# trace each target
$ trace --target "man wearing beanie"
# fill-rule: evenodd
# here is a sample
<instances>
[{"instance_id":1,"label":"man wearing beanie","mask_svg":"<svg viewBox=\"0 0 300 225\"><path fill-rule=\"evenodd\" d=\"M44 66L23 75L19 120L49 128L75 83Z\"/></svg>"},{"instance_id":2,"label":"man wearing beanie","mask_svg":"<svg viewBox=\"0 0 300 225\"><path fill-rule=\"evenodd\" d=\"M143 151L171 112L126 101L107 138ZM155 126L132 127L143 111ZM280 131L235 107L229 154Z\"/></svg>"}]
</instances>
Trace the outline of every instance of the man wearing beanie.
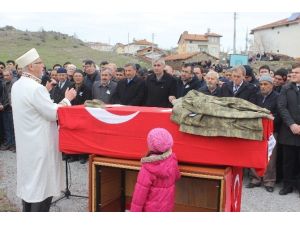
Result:
<instances>
[{"instance_id":1,"label":"man wearing beanie","mask_svg":"<svg viewBox=\"0 0 300 225\"><path fill-rule=\"evenodd\" d=\"M180 178L180 174L176 157L174 153L172 153L173 139L170 133L165 128L155 128L150 131L147 137L148 151L149 149L147 156L141 159L142 166L138 176L134 191L130 210L134 212L168 212L173 211L175 199L175 182Z\"/></svg>"},{"instance_id":2,"label":"man wearing beanie","mask_svg":"<svg viewBox=\"0 0 300 225\"><path fill-rule=\"evenodd\" d=\"M58 132L56 123L58 104L53 103L48 92L53 88L51 82L47 82L46 86L41 85L41 78L44 65L37 51L33 48L17 59L16 62L19 67L23 68L23 73L20 79L14 83L12 87L11 96L14 125L16 144L17 172L17 196L22 199L23 211L28 212L45 212L49 211L53 196L59 196L63 187L63 177L62 156L58 149ZM67 89L65 93L65 97L60 103L60 105L71 105L70 101L75 98L77 92L73 89L69 90Z\"/></svg>"},{"instance_id":3,"label":"man wearing beanie","mask_svg":"<svg viewBox=\"0 0 300 225\"><path fill-rule=\"evenodd\" d=\"M273 83L272 79L270 75L262 75L259 81L260 90L257 95L255 104L266 109L270 110L274 118L273 122L274 126L274 130L273 135L275 139L277 139L278 133L278 129L280 125L280 120L277 109L277 101L279 94L273 90ZM270 157L266 171L262 179L259 177L254 169L250 169L250 183L245 187L249 188L259 187L263 181L266 191L273 193L276 180L276 167L277 147L275 146Z\"/></svg>"}]
</instances>

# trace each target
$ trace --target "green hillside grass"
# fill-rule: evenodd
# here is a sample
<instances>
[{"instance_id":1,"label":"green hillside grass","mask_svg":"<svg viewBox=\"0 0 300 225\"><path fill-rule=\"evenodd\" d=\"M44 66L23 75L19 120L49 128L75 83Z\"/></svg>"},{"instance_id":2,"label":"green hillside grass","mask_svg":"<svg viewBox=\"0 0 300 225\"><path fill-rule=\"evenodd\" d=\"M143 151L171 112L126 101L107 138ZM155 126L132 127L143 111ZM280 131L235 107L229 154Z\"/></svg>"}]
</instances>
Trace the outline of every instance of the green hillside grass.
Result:
<instances>
[{"instance_id":1,"label":"green hillside grass","mask_svg":"<svg viewBox=\"0 0 300 225\"><path fill-rule=\"evenodd\" d=\"M86 46L84 42L72 36L70 36L58 32L48 31L33 32L17 30L10 26L0 28L0 61L6 62L9 58L14 60L30 49L32 48L36 48L48 69L53 67L52 66L57 63L62 64L69 60L79 68L81 68L83 59L93 59L97 65L103 60L115 63L119 66L123 66L127 63L138 63L142 66L149 67L149 65L133 57L119 55L111 52L102 52L94 50L87 46Z\"/></svg>"}]
</instances>

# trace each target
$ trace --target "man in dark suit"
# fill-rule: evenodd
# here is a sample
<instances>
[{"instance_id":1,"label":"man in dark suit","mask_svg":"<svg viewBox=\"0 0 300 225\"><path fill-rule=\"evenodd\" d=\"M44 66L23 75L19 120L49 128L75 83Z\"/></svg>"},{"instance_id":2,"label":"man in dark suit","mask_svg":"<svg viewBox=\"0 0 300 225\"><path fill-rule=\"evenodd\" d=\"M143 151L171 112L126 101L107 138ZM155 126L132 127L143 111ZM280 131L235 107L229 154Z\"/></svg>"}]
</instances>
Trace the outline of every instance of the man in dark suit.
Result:
<instances>
[{"instance_id":1,"label":"man in dark suit","mask_svg":"<svg viewBox=\"0 0 300 225\"><path fill-rule=\"evenodd\" d=\"M280 190L279 195L285 195L293 191L293 185L295 181L299 191L300 191L300 176L299 172L300 164L300 63L296 63L298 64L293 65L290 83L287 84L282 87L278 100L278 110L283 122L282 123L280 131L278 140L281 145L282 143L283 159L283 189ZM298 174L294 175L296 170Z\"/></svg>"},{"instance_id":2,"label":"man in dark suit","mask_svg":"<svg viewBox=\"0 0 300 225\"><path fill-rule=\"evenodd\" d=\"M176 94L177 86L177 82L175 78L164 71L165 63L166 62L162 59L158 59L154 61L153 66L153 73L147 77L146 82L146 97L145 104L146 106L157 107L162 107L171 108L172 106L169 97L171 97L175 98Z\"/></svg>"},{"instance_id":3,"label":"man in dark suit","mask_svg":"<svg viewBox=\"0 0 300 225\"><path fill-rule=\"evenodd\" d=\"M115 92L112 98L112 102L125 105L129 105L140 106L143 104L145 92L145 83L143 79L137 76L137 69L135 64L131 63L124 65L126 79L123 79L118 82L117 85Z\"/></svg>"},{"instance_id":4,"label":"man in dark suit","mask_svg":"<svg viewBox=\"0 0 300 225\"><path fill-rule=\"evenodd\" d=\"M185 64L182 66L180 78L177 82L177 91L176 98L179 98L184 96L191 90L196 90L200 88L200 82L197 76L196 76L192 73L193 69L191 64Z\"/></svg>"},{"instance_id":5,"label":"man in dark suit","mask_svg":"<svg viewBox=\"0 0 300 225\"><path fill-rule=\"evenodd\" d=\"M72 85L72 82L68 80L68 77L67 72L65 68L62 67L57 70L58 79L58 83L51 93L51 98L53 99L54 103L58 103L62 101L63 100L65 95L65 91Z\"/></svg>"},{"instance_id":6,"label":"man in dark suit","mask_svg":"<svg viewBox=\"0 0 300 225\"><path fill-rule=\"evenodd\" d=\"M258 89L253 85L248 83L245 79L246 72L245 68L241 65L234 68L233 67L232 74L232 81L227 83L223 83L221 90L221 97L234 97L241 98L248 101L253 102L251 103L255 102L256 93Z\"/></svg>"}]
</instances>

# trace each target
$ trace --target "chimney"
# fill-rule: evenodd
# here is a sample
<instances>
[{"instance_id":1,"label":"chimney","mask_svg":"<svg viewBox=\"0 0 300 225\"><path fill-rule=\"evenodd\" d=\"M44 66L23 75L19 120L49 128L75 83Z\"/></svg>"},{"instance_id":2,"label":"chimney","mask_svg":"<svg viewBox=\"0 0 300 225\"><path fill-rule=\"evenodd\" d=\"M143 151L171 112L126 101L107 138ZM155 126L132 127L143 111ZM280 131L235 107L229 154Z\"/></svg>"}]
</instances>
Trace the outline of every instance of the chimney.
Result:
<instances>
[{"instance_id":1,"label":"chimney","mask_svg":"<svg viewBox=\"0 0 300 225\"><path fill-rule=\"evenodd\" d=\"M208 35L210 32L210 28L208 28L207 31Z\"/></svg>"}]
</instances>

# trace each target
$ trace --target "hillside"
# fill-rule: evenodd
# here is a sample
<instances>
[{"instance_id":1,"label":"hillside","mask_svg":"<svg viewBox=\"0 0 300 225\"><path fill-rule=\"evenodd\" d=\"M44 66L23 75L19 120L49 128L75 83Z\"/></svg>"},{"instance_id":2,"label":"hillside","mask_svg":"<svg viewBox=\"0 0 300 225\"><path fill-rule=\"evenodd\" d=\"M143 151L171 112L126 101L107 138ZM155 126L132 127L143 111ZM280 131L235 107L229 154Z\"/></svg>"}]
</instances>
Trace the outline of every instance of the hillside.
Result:
<instances>
[{"instance_id":1,"label":"hillside","mask_svg":"<svg viewBox=\"0 0 300 225\"><path fill-rule=\"evenodd\" d=\"M73 36L71 36L57 32L51 31L46 31L34 32L18 30L11 26L0 28L0 61L5 61L12 58L14 60L31 48L36 48L48 69L51 68L54 64L58 63L62 64L67 61L71 62L81 69L82 60L87 59L92 59L99 65L100 62L104 60L115 63L119 66L124 66L124 64L131 62L140 64L143 66L149 67L150 66L138 60L138 59L131 57L119 55L111 52L101 52L92 49L85 45L85 43Z\"/></svg>"}]
</instances>

